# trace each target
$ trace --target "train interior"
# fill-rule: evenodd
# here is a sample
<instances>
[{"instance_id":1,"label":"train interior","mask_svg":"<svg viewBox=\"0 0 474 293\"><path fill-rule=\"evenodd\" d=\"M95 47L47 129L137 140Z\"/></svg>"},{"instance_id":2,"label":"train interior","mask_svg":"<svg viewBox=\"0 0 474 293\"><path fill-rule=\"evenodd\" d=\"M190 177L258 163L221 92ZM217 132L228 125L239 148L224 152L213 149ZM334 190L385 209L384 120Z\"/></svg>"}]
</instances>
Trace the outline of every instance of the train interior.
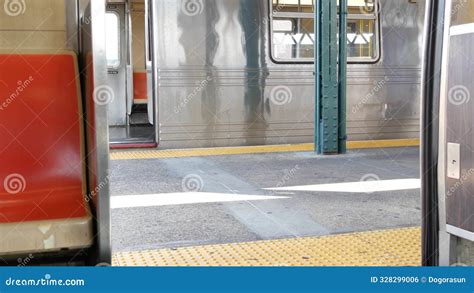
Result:
<instances>
[{"instance_id":1,"label":"train interior","mask_svg":"<svg viewBox=\"0 0 474 293\"><path fill-rule=\"evenodd\" d=\"M106 13L107 60L108 74L112 89L113 98L109 104L109 111L108 118L110 130L110 140L111 148L143 148L156 147L156 128L154 100L152 90L150 48L148 44L150 40L147 16L145 12L145 0L135 0L133 1L116 1L108 3Z\"/></svg>"},{"instance_id":2,"label":"train interior","mask_svg":"<svg viewBox=\"0 0 474 293\"><path fill-rule=\"evenodd\" d=\"M236 70L227 68L208 70L213 78L201 88L184 91L178 89L163 98L178 100L169 104L159 100L169 87L169 76L162 80L159 74L174 74L172 82L200 75L194 63L186 74L169 68L162 73L158 58L173 58L163 53L167 46L156 37L156 9L162 5L180 9L176 18L192 24L192 17L207 10L198 4L217 5L207 14L214 16L219 12L225 15L225 5L209 0L197 1L189 7L172 1L122 0L26 0L24 5L10 7L7 0L0 2L0 57L0 94L7 97L0 106L1 149L0 176L4 186L0 191L0 262L16 265L29 259L32 263L56 262L62 264L192 266L327 266L367 265L418 266L421 262L421 244L420 157L419 124L411 124L407 135L367 131L366 124L403 128L419 114L419 107L400 102L402 98L415 100L420 87L421 67L394 63L399 52L391 47L406 32L419 41L422 1L349 1L348 52L352 66L350 85L353 93L363 91L350 110L367 120L352 119L353 137L369 138L362 140L349 139L347 154L322 156L314 152L314 142L295 140L294 120L269 122L248 109L253 105L266 114L289 116L277 101L249 102L249 95L260 90L253 85L236 87ZM242 133L255 135L234 140L235 144L222 146L214 141L206 148L189 148L196 136L180 137L166 148L158 149L162 132L159 114L169 112L170 118L176 109L169 105L184 105L175 114L191 113L200 119L206 111L215 115L210 123L240 114L249 122ZM282 37L278 53L285 58L315 58L309 40L314 37L314 19L308 20L310 1L271 0L264 2L274 10L282 5L290 11L274 11L275 38ZM239 37L244 49L252 46L269 49L271 45L259 43L247 35L249 26L258 22L245 23L246 18L236 13L227 26L244 28ZM228 95L241 95L219 113L219 102L206 100L205 95L215 96L216 76L230 89ZM245 66L271 67L268 60L250 55L239 61L225 54L219 59ZM274 61L276 79L268 81L274 88L285 79L280 76L298 65ZM305 79L295 74L290 81L306 88L301 97L315 94ZM258 137L260 127L271 123L280 125L280 129L266 129L267 133L276 133L272 139ZM252 82L266 84L260 67L244 76ZM240 13L239 5L260 5L252 0L232 0L230 5ZM229 120L223 136L229 136L243 126ZM390 88L409 84L394 97L387 97ZM201 131L213 132L212 140L222 134L222 128L209 127ZM404 60L421 59L418 46ZM305 105L295 94L289 101L290 106ZM203 51L206 66L216 51ZM314 118L298 114L303 124L314 123ZM314 127L304 131L305 139L313 138ZM412 11L414 16L400 19L401 11ZM227 38L216 33L209 37L214 41ZM375 73L365 71L368 65L376 66ZM206 25L226 26L219 22L207 21ZM167 29L173 30L176 25L163 21ZM382 6L399 10L378 12ZM400 118L400 112L408 108L410 113ZM241 102L242 106L233 112L232 106ZM389 73L396 77L394 81L385 78ZM223 40L224 49L234 48ZM302 107L300 113L315 112ZM189 126L182 120L179 129ZM403 74L414 74L410 81ZM268 35L255 30L257 36ZM185 58L198 58L184 53ZM175 147L180 140L183 147Z\"/></svg>"}]
</instances>

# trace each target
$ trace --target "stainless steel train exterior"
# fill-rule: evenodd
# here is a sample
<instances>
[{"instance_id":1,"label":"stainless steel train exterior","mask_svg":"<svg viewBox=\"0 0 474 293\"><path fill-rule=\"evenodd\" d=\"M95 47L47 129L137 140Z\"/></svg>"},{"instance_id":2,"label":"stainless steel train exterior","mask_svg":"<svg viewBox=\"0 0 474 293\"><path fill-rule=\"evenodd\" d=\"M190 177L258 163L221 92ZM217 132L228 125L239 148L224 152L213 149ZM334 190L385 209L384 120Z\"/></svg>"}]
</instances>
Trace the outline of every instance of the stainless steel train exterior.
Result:
<instances>
[{"instance_id":1,"label":"stainless steel train exterior","mask_svg":"<svg viewBox=\"0 0 474 293\"><path fill-rule=\"evenodd\" d=\"M277 0L161 0L152 2L153 20L153 37L156 79L155 94L157 136L160 148L175 148L300 143L314 142L314 66L310 59L277 59L275 53L276 31L285 27L285 23L275 23L276 16L287 20L311 17L311 13L295 13L280 11ZM373 52L366 58L349 56L347 109L348 131L349 140L361 140L419 138L420 88L424 14L424 1L408 0L376 0L373 24ZM349 19L365 19L371 17L361 8L359 13L349 15Z\"/></svg>"}]
</instances>

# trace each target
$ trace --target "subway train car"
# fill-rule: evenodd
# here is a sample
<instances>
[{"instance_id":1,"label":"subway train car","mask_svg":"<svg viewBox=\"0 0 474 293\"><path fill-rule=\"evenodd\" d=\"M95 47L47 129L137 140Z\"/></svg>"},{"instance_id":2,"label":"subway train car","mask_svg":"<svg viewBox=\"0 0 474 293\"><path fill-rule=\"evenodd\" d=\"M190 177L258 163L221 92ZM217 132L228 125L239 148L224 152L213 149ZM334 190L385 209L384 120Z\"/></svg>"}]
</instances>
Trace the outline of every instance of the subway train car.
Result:
<instances>
[{"instance_id":1,"label":"subway train car","mask_svg":"<svg viewBox=\"0 0 474 293\"><path fill-rule=\"evenodd\" d=\"M180 1L170 0L151 1L149 6L143 0L109 1L106 20L110 87L104 94L104 100L109 102L110 136L112 147L146 147L175 148L307 143L314 141L314 23L313 0L184 0ZM425 1L407 0L349 0L348 41L348 90L347 100L348 140L363 140L419 138L419 102L424 11Z\"/></svg>"}]
</instances>

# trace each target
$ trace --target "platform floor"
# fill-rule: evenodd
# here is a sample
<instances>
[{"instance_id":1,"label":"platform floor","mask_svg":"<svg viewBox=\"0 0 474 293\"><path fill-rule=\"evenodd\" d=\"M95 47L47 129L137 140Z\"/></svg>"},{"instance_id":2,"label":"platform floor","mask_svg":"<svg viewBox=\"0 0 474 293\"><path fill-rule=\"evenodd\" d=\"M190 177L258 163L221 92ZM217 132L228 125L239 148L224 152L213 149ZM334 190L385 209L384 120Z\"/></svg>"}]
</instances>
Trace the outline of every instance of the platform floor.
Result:
<instances>
[{"instance_id":1,"label":"platform floor","mask_svg":"<svg viewBox=\"0 0 474 293\"><path fill-rule=\"evenodd\" d=\"M419 266L421 262L421 235L419 227L398 229L327 236L298 238L229 244L201 246L173 249L165 249L118 253L114 255L113 265L120 266L252 266Z\"/></svg>"},{"instance_id":2,"label":"platform floor","mask_svg":"<svg viewBox=\"0 0 474 293\"><path fill-rule=\"evenodd\" d=\"M287 241L324 236L420 226L419 151L417 147L353 149L347 155L323 157L307 151L277 152L263 151L254 153L210 155L206 156L190 155L166 157L124 158L112 160L110 174L112 201L112 240L113 252L118 256L131 252L154 251L159 254L166 250L189 249L211 245L236 245L234 243L259 243L263 241ZM417 263L417 259L410 257L411 263Z\"/></svg>"}]
</instances>

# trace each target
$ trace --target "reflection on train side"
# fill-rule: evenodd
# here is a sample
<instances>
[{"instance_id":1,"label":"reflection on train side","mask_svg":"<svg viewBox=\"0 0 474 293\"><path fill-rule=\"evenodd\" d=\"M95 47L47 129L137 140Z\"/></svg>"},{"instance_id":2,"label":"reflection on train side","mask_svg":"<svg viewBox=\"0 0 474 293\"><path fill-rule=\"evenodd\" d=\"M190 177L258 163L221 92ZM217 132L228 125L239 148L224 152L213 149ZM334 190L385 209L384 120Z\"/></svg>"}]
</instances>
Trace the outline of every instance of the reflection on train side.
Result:
<instances>
[{"instance_id":1,"label":"reflection on train side","mask_svg":"<svg viewBox=\"0 0 474 293\"><path fill-rule=\"evenodd\" d=\"M240 0L214 1L206 0L195 6L181 5L180 1L173 2L155 1L147 8L142 1L109 5L109 12L116 16L111 17L109 35L120 33L120 37L114 36L108 44L113 47L111 58L120 55L124 67L109 71L116 97L110 108L111 138L113 143L142 142L147 146L154 141L162 148L173 148L302 143L313 142L314 114L314 17L312 1L268 0ZM424 1L386 0L373 1L351 0L349 4L348 39L349 64L348 73L348 131L350 140L418 138L419 128L419 97L421 70L421 44L423 29ZM147 55L151 51L153 76L146 76ZM144 16L151 22L149 34L143 32ZM126 27L124 32L116 29L116 17L119 17L119 27ZM121 128L123 135L116 136L117 126L132 126ZM151 39L149 51L144 49L147 39ZM132 85L133 90L127 89L124 85ZM132 140L145 136L149 139ZM133 69L125 68L132 64Z\"/></svg>"}]
</instances>

